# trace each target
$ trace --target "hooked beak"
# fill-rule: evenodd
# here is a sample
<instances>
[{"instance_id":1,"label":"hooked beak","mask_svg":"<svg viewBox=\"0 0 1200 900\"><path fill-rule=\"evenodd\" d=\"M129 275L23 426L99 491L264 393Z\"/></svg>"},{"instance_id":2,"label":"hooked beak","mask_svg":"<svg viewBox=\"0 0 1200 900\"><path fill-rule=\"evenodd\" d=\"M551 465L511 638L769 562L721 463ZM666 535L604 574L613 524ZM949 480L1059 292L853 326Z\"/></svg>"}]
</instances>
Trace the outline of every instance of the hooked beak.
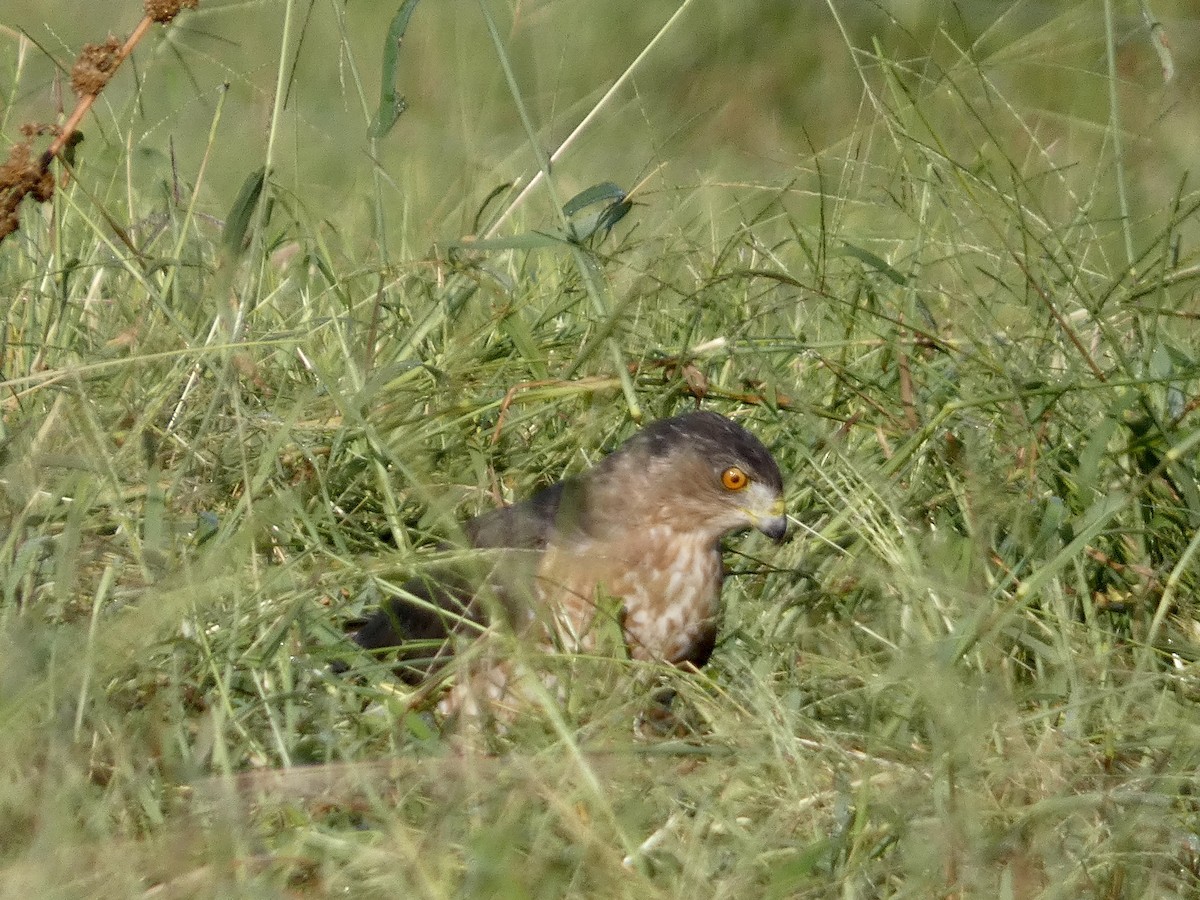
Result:
<instances>
[{"instance_id":1,"label":"hooked beak","mask_svg":"<svg viewBox=\"0 0 1200 900\"><path fill-rule=\"evenodd\" d=\"M771 507L768 516L755 517L754 527L770 538L776 543L781 543L786 536L788 523L783 498L778 498Z\"/></svg>"}]
</instances>

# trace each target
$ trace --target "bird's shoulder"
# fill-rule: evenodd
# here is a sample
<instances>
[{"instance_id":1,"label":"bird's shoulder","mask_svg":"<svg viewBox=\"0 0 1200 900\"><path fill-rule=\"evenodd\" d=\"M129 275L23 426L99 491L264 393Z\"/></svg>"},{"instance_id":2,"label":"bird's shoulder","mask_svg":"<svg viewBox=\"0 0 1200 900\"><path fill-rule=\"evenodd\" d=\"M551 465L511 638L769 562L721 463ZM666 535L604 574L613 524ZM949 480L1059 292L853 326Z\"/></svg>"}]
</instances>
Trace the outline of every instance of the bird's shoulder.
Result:
<instances>
[{"instance_id":1,"label":"bird's shoulder","mask_svg":"<svg viewBox=\"0 0 1200 900\"><path fill-rule=\"evenodd\" d=\"M577 526L579 515L583 509L584 482L578 478L569 478L542 488L523 501L478 516L465 523L464 532L470 546L480 549L544 550L553 538Z\"/></svg>"}]
</instances>

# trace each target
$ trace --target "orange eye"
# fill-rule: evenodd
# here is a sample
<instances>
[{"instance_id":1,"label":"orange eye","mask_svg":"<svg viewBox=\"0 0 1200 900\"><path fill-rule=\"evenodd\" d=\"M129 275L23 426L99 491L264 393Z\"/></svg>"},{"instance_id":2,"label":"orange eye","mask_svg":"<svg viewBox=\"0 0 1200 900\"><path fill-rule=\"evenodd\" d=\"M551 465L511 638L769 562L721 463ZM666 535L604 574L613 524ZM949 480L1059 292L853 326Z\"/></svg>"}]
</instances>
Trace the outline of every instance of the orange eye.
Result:
<instances>
[{"instance_id":1,"label":"orange eye","mask_svg":"<svg viewBox=\"0 0 1200 900\"><path fill-rule=\"evenodd\" d=\"M740 491L748 485L750 480L748 475L740 468L735 466L726 469L722 474L721 478L723 486L727 489L733 491Z\"/></svg>"}]
</instances>

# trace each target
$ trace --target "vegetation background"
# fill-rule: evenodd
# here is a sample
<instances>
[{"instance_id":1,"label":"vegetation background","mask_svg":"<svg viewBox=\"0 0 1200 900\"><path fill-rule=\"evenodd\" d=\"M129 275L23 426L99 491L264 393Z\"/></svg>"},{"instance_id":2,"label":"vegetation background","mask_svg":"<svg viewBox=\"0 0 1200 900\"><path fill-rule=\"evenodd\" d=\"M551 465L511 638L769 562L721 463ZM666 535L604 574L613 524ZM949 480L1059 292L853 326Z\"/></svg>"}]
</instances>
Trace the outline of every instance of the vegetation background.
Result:
<instances>
[{"instance_id":1,"label":"vegetation background","mask_svg":"<svg viewBox=\"0 0 1200 900\"><path fill-rule=\"evenodd\" d=\"M1191 1L627 2L418 2L398 56L396 83L408 106L388 135L372 138L389 24L400 3L206 2L145 39L100 98L52 203L24 208L22 228L0 245L0 879L3 896L280 896L1193 897L1200 887L1197 577L1197 194L1191 173L1200 143L1200 4ZM648 418L688 409L697 393L771 444L786 474L795 538L778 550L751 536L733 542L721 644L700 676L582 658L565 705L546 703L500 734L456 734L365 663L360 681L331 676L347 622L427 561L448 524L588 465ZM143 13L138 3L7 0L0 12L0 134L14 142L24 121L54 121L74 105L64 75L82 44L129 33ZM614 228L590 233L587 216L621 201L610 188L588 210L561 211L578 192L611 181L634 202ZM671 733L633 729L655 683L677 691Z\"/></svg>"}]
</instances>

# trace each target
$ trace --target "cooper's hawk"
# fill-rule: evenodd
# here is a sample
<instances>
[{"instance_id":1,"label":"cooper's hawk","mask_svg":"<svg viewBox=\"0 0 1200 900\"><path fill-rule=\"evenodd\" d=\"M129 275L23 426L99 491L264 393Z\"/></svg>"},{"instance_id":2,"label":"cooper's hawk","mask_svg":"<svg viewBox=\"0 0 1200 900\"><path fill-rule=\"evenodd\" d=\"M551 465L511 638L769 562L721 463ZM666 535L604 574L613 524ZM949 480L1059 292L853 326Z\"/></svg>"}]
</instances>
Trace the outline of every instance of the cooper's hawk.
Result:
<instances>
[{"instance_id":1,"label":"cooper's hawk","mask_svg":"<svg viewBox=\"0 0 1200 900\"><path fill-rule=\"evenodd\" d=\"M730 533L754 527L778 542L786 533L781 472L768 450L746 429L713 412L699 411L651 423L589 471L541 489L526 501L473 518L462 528L468 545L481 551L471 563L455 562L446 570L405 584L401 595L390 599L355 635L356 643L369 650L394 648L401 676L416 682L453 653L454 646L480 631L481 625L502 616L517 633L534 632L569 650L587 649L598 609L616 609L628 652L634 659L703 666L714 647L723 575L721 540Z\"/></svg>"}]
</instances>

